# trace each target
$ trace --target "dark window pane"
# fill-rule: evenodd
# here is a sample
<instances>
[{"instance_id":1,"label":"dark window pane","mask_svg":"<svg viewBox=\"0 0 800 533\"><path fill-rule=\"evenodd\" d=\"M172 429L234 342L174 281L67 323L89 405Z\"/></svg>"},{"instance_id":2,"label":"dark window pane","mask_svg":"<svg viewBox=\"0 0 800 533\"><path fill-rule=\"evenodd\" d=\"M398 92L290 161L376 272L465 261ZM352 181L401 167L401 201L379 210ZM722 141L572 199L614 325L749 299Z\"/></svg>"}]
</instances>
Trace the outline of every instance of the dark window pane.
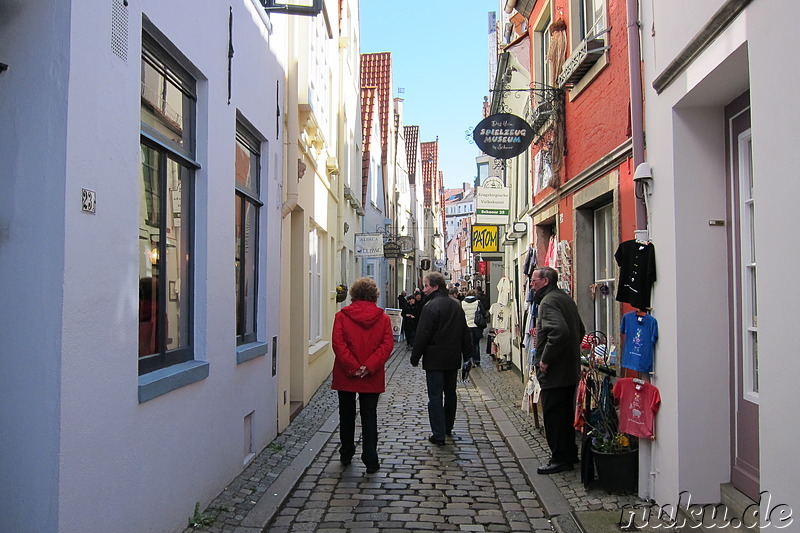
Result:
<instances>
[{"instance_id":1,"label":"dark window pane","mask_svg":"<svg viewBox=\"0 0 800 533\"><path fill-rule=\"evenodd\" d=\"M166 221L166 270L164 278L168 279L167 330L166 346L168 350L189 346L189 313L188 298L184 297L188 292L188 277L190 257L189 221L187 216L191 203L189 199L190 186L188 182L189 169L170 159L167 166L167 181L169 189L169 206Z\"/></svg>"}]
</instances>

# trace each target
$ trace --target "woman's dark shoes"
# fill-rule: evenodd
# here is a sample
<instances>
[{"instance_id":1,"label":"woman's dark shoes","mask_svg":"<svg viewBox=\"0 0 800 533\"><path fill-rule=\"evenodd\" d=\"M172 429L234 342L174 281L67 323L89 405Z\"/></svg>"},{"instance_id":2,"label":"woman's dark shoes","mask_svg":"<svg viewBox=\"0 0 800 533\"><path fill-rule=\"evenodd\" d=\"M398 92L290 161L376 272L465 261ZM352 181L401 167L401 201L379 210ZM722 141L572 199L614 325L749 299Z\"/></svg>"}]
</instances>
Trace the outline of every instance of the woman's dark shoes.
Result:
<instances>
[{"instance_id":1,"label":"woman's dark shoes","mask_svg":"<svg viewBox=\"0 0 800 533\"><path fill-rule=\"evenodd\" d=\"M340 456L340 460L343 466L347 466L351 464L352 460L352 456Z\"/></svg>"},{"instance_id":2,"label":"woman's dark shoes","mask_svg":"<svg viewBox=\"0 0 800 533\"><path fill-rule=\"evenodd\" d=\"M366 466L366 471L368 474L372 474L377 472L380 468L380 467L381 466L377 465Z\"/></svg>"},{"instance_id":3,"label":"woman's dark shoes","mask_svg":"<svg viewBox=\"0 0 800 533\"><path fill-rule=\"evenodd\" d=\"M445 444L445 440L442 438L437 438L432 435L428 437L429 442L433 444L441 446Z\"/></svg>"},{"instance_id":4,"label":"woman's dark shoes","mask_svg":"<svg viewBox=\"0 0 800 533\"><path fill-rule=\"evenodd\" d=\"M570 463L551 463L537 468L537 473L547 475L556 473L560 472L573 470L573 465Z\"/></svg>"}]
</instances>

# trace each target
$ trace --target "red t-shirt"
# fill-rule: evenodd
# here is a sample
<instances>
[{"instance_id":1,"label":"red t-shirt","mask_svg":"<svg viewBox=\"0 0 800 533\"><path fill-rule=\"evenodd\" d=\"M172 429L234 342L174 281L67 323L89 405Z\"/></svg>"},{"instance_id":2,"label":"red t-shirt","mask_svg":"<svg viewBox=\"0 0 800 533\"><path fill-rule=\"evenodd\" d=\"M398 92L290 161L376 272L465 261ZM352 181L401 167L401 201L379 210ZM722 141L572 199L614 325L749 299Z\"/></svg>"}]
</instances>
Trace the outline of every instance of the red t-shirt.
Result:
<instances>
[{"instance_id":1,"label":"red t-shirt","mask_svg":"<svg viewBox=\"0 0 800 533\"><path fill-rule=\"evenodd\" d=\"M647 382L640 384L634 383L632 378L619 378L615 384L612 391L615 398L619 400L619 431L642 438L654 437L653 428L654 417L660 406L661 400L658 388Z\"/></svg>"}]
</instances>

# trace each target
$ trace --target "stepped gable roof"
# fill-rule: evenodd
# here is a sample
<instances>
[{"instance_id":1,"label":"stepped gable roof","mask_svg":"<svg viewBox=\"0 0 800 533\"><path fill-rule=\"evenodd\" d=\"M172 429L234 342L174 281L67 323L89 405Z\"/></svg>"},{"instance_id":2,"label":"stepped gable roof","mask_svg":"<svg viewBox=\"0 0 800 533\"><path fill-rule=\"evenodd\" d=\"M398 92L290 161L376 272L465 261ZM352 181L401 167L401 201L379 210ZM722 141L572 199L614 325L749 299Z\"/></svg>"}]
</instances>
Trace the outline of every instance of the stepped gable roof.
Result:
<instances>
[{"instance_id":1,"label":"stepped gable roof","mask_svg":"<svg viewBox=\"0 0 800 533\"><path fill-rule=\"evenodd\" d=\"M417 149L419 141L419 126L405 126L406 153L407 155L407 164L409 171L409 179L410 185L414 185L416 182L416 167Z\"/></svg>"},{"instance_id":2,"label":"stepped gable roof","mask_svg":"<svg viewBox=\"0 0 800 533\"><path fill-rule=\"evenodd\" d=\"M391 52L361 54L361 87L376 87L378 95L381 133L382 163L386 164L389 132L389 115L392 102L392 87Z\"/></svg>"}]
</instances>

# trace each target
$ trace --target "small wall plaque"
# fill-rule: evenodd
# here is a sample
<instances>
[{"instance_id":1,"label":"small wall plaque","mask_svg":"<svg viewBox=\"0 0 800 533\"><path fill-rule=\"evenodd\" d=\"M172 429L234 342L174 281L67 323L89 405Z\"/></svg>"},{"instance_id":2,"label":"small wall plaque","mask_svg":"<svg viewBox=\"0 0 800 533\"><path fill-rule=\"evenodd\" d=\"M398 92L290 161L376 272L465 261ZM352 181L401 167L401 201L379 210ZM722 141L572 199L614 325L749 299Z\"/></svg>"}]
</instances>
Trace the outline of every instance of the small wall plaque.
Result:
<instances>
[{"instance_id":1,"label":"small wall plaque","mask_svg":"<svg viewBox=\"0 0 800 533\"><path fill-rule=\"evenodd\" d=\"M82 187L82 212L90 213L95 215L96 203L96 195L95 191L89 190Z\"/></svg>"}]
</instances>

